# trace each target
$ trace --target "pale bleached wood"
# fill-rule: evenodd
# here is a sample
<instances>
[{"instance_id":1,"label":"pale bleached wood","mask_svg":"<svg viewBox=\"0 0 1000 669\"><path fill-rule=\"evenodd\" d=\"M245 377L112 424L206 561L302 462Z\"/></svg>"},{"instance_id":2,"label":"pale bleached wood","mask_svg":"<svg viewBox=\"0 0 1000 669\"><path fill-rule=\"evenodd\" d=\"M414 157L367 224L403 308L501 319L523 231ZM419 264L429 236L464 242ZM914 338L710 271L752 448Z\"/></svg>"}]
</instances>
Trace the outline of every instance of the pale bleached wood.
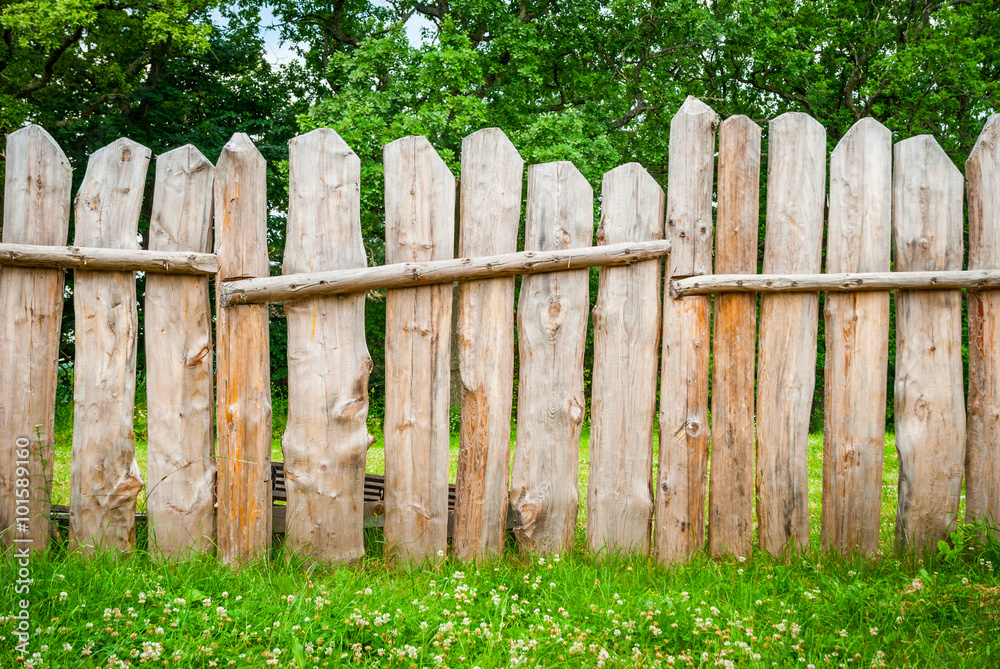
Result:
<instances>
[{"instance_id":1,"label":"pale bleached wood","mask_svg":"<svg viewBox=\"0 0 1000 669\"><path fill-rule=\"evenodd\" d=\"M457 335L462 386L462 405L453 544L454 555L463 560L499 555L504 547L509 488L510 435L513 385L514 309L514 278L509 277L461 283L459 287ZM523 161L502 130L490 127L467 136L462 145L460 255L471 257L515 251L520 217Z\"/></svg>"},{"instance_id":2,"label":"pale bleached wood","mask_svg":"<svg viewBox=\"0 0 1000 669\"><path fill-rule=\"evenodd\" d=\"M352 270L342 270L232 281L223 285L223 305L252 304L363 291L402 288L553 272L599 267L627 265L667 255L670 249L670 241L655 240L650 242L626 243L591 248L565 249L545 252L533 251L413 263L403 263Z\"/></svg>"},{"instance_id":3,"label":"pale bleached wood","mask_svg":"<svg viewBox=\"0 0 1000 669\"><path fill-rule=\"evenodd\" d=\"M35 550L46 550L50 539L50 503L54 463L53 430L63 299L64 274L63 270L7 268L0 275L0 452L0 536L7 547L19 539ZM58 144L40 127L34 124L7 135L6 146L3 240L7 242L62 245L67 241L72 177L70 164ZM28 532L10 528L18 520L27 520ZM28 499L17 497L18 490L28 489ZM18 480L28 485L18 487Z\"/></svg>"},{"instance_id":4,"label":"pale bleached wood","mask_svg":"<svg viewBox=\"0 0 1000 669\"><path fill-rule=\"evenodd\" d=\"M754 276L735 274L717 275L677 280L670 285L671 294L679 296L720 293L816 293L820 292L849 293L884 291L903 289L927 291L960 289L981 290L1000 288L1000 270L963 270L943 271L914 271L855 273L806 274L762 274Z\"/></svg>"},{"instance_id":5,"label":"pale bleached wood","mask_svg":"<svg viewBox=\"0 0 1000 669\"><path fill-rule=\"evenodd\" d=\"M74 387L74 421L71 471L70 544L86 552L127 550L135 545L135 503L144 483L136 460L133 429L136 355L138 325L135 277L132 272L88 271L76 270L74 277L75 336ZM92 154L75 203L75 245L131 249L137 248L137 232L150 150L128 139L120 139Z\"/></svg>"},{"instance_id":6,"label":"pale bleached wood","mask_svg":"<svg viewBox=\"0 0 1000 669\"><path fill-rule=\"evenodd\" d=\"M448 475L450 452L450 372L453 287L444 284L392 290L386 292L386 393L384 434L386 483L385 526L386 554L403 565L437 560L447 549L448 515ZM386 263L398 263L452 258L454 250L456 180L425 137L405 137L384 147L386 223Z\"/></svg>"},{"instance_id":7,"label":"pale bleached wood","mask_svg":"<svg viewBox=\"0 0 1000 669\"><path fill-rule=\"evenodd\" d=\"M272 428L268 313L266 304L217 308L217 439L218 443L217 524L218 555L224 563L243 562L266 556L271 542L271 506L270 461ZM217 293L224 280L264 276L269 273L266 239L266 162L246 134L236 133L224 147L217 162L214 185L215 250L219 263Z\"/></svg>"},{"instance_id":8,"label":"pale bleached wood","mask_svg":"<svg viewBox=\"0 0 1000 669\"><path fill-rule=\"evenodd\" d=\"M522 280L517 316L520 357L516 441L510 498L516 517L514 533L521 550L539 554L566 553L573 548L579 503L578 480L580 437L585 408L583 367L589 306L589 271L578 270L527 276ZM572 162L555 162L529 167L525 241L525 249L546 250L591 246L593 234L593 190Z\"/></svg>"},{"instance_id":9,"label":"pale bleached wood","mask_svg":"<svg viewBox=\"0 0 1000 669\"><path fill-rule=\"evenodd\" d=\"M805 548L809 545L808 468L808 432L815 381L815 364L818 322L818 295L764 295L761 300L758 375L756 470L757 507L760 547L775 556L792 547ZM825 191L826 131L816 120L802 113L785 113L771 122L769 130L767 201L764 272L807 273L820 271L822 245Z\"/></svg>"},{"instance_id":10,"label":"pale bleached wood","mask_svg":"<svg viewBox=\"0 0 1000 669\"><path fill-rule=\"evenodd\" d=\"M178 252L131 249L108 249L59 245L53 247L23 244L3 243L0 247L0 265L23 267L119 271L180 274L214 274L218 268L215 255L207 253Z\"/></svg>"},{"instance_id":11,"label":"pale bleached wood","mask_svg":"<svg viewBox=\"0 0 1000 669\"><path fill-rule=\"evenodd\" d=\"M714 298L714 315L712 401L712 436L709 487L708 539L710 555L717 556L727 554L744 557L751 551L754 490L754 427L757 302L756 295L719 295ZM718 202L715 271L754 274L757 268L761 128L744 116L732 116L720 125L719 133Z\"/></svg>"},{"instance_id":12,"label":"pale bleached wood","mask_svg":"<svg viewBox=\"0 0 1000 669\"><path fill-rule=\"evenodd\" d=\"M668 262L668 276L677 277L710 274L712 270L713 224L712 198L714 181L715 131L719 121L717 114L708 105L689 95L671 121L668 152L668 169L665 238L671 242L672 249Z\"/></svg>"},{"instance_id":13,"label":"pale bleached wood","mask_svg":"<svg viewBox=\"0 0 1000 669\"><path fill-rule=\"evenodd\" d=\"M969 293L969 373L968 426L966 458L966 515L969 520L984 520L992 527L994 537L1000 538L1000 290ZM969 223L969 269L1000 269L1000 115L992 115L976 143L965 166L968 191Z\"/></svg>"},{"instance_id":14,"label":"pale bleached wood","mask_svg":"<svg viewBox=\"0 0 1000 669\"><path fill-rule=\"evenodd\" d=\"M660 262L653 260L626 267L602 268L597 299L593 312L594 334L594 363L592 381L591 431L586 540L591 553L649 553L653 502L652 477L652 446L660 324ZM656 239L663 234L664 192L637 162L618 167L604 175L602 187L602 215L597 237L599 244Z\"/></svg>"},{"instance_id":15,"label":"pale bleached wood","mask_svg":"<svg viewBox=\"0 0 1000 669\"><path fill-rule=\"evenodd\" d=\"M285 303L288 331L288 422L282 441L287 500L286 545L290 552L323 563L341 564L355 562L364 556L363 517L363 494L366 453L373 440L367 433L368 378L372 365L365 339L365 292L350 295L314 298ZM364 267L366 263L360 220L360 159L332 129L318 129L289 141L289 207L283 273L291 273Z\"/></svg>"},{"instance_id":16,"label":"pale bleached wood","mask_svg":"<svg viewBox=\"0 0 1000 669\"><path fill-rule=\"evenodd\" d=\"M821 519L823 548L845 553L858 552L872 557L877 552L880 526L889 325L889 293L867 293L854 295L830 294L825 301L825 361L823 505ZM891 132L871 117L858 121L839 142L830 158L830 203L826 269L830 272L885 272L889 270L891 226Z\"/></svg>"},{"instance_id":17,"label":"pale bleached wood","mask_svg":"<svg viewBox=\"0 0 1000 669\"><path fill-rule=\"evenodd\" d=\"M961 291L896 291L896 317L897 335L895 393L896 448L899 454L899 485L896 527L896 546L899 551L936 549L937 541L948 538L955 526L963 473L966 419L963 392L963 373L961 355ZM963 177L932 136L922 135L895 144L893 182L893 234L895 265L900 271L960 270L963 258Z\"/></svg>"},{"instance_id":18,"label":"pale bleached wood","mask_svg":"<svg viewBox=\"0 0 1000 669\"><path fill-rule=\"evenodd\" d=\"M214 457L213 366L212 317L208 277L152 274L146 277L145 322L148 445L147 450L147 505L150 551L173 559L213 552L215 545L215 497L216 465ZM158 156L148 246L155 251L207 253L211 249L213 166L194 146L188 145Z\"/></svg>"},{"instance_id":19,"label":"pale bleached wood","mask_svg":"<svg viewBox=\"0 0 1000 669\"><path fill-rule=\"evenodd\" d=\"M657 561L668 564L685 560L695 551L703 547L705 539L705 504L709 438L708 403L710 337L709 323L710 297L698 296L674 299L664 290L659 425L659 461L655 498L653 542ZM669 142L669 169L665 234L672 246L666 277L710 273L712 268L714 158L717 115L705 104L689 96L672 120Z\"/></svg>"}]
</instances>

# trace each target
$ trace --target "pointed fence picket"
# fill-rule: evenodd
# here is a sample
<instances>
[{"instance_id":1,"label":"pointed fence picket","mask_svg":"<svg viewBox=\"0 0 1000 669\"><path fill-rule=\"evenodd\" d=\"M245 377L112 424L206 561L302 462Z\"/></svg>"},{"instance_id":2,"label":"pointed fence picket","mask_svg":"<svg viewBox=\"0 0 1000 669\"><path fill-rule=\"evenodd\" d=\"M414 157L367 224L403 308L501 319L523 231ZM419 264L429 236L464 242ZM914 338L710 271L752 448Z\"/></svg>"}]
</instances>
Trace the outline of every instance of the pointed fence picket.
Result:
<instances>
[{"instance_id":1,"label":"pointed fence picket","mask_svg":"<svg viewBox=\"0 0 1000 669\"><path fill-rule=\"evenodd\" d=\"M136 497L147 486L150 552L172 558L215 550L225 563L265 557L274 530L284 533L287 555L331 565L355 562L364 555L364 526L384 523L387 556L402 567L438 560L449 550L460 559L496 557L512 529L521 551L547 554L571 551L576 542L589 267L601 266L595 309L586 546L594 554L653 552L662 563L682 562L707 544L711 556L750 554L755 491L761 548L778 556L810 545L807 441L815 378L819 292L827 291L822 547L844 553L876 554L880 539L890 289L897 291L896 440L900 463L896 539L899 551L933 551L958 523L962 475L966 475L967 519L996 523L1000 510L1000 468L996 464L1000 289L1000 115L989 119L966 164L970 219L969 271L962 271L962 176L932 137L914 137L892 146L889 131L872 119L859 120L831 153L826 274L820 274L827 161L825 129L805 114L784 114L769 125L764 274L756 275L762 129L745 116L719 121L708 105L689 97L671 122L667 194L641 166L628 163L604 174L598 245L591 248L593 192L571 162L530 166L523 252L516 252L524 169L515 147L498 128L474 132L463 143L459 258L454 258L456 180L425 137L406 137L384 147L387 266L367 268L360 224L360 160L333 130L321 129L293 139L289 148L289 214L282 276L272 276L267 250L266 165L247 135L235 134L214 166L191 146L158 157L148 251L135 248L150 151L124 138L93 154L76 201L76 247L65 247L70 198L70 165L51 137L34 125L8 136L0 298L0 538L44 550L55 530L52 519L68 519L70 544L87 552L129 550L135 543ZM70 507L50 509L55 399L64 274L74 268L75 403ZM386 289L385 479L366 476L369 355L365 338L365 290ZM271 463L269 302L281 300L288 320L289 420L282 442L285 463ZM145 301L149 428L148 485L136 464L132 429L136 350L136 271L147 272ZM462 410L457 487L449 486L449 371L453 347L461 364ZM511 462L515 274L525 274L516 308L520 357L516 448ZM967 416L962 380L961 287L969 296L969 391ZM216 339L212 342L209 280L216 279ZM657 421L660 447L655 479L652 452ZM757 353L756 292L763 292ZM718 185L714 180L718 128Z\"/></svg>"}]
</instances>

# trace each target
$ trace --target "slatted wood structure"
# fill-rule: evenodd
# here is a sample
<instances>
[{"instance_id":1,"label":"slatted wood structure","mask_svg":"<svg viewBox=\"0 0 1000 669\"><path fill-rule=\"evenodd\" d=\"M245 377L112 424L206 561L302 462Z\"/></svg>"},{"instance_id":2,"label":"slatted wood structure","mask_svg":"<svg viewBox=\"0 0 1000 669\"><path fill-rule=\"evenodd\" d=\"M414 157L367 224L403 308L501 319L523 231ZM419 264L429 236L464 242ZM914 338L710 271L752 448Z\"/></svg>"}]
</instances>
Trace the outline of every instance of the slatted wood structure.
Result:
<instances>
[{"instance_id":1,"label":"slatted wood structure","mask_svg":"<svg viewBox=\"0 0 1000 669\"><path fill-rule=\"evenodd\" d=\"M758 125L741 116L720 121L709 105L689 97L672 120L666 190L639 164L622 165L604 175L598 212L591 184L571 162L531 166L526 172L514 145L498 128L476 131L463 144L461 179L422 136L399 139L385 148L387 266L367 268L361 240L359 159L333 130L317 130L290 142L290 206L283 274L267 254L265 164L248 136L234 135L214 165L191 146L157 158L150 249L135 248L150 151L124 138L93 154L76 200L76 246L66 246L71 174L64 155L42 128L28 127L9 136L0 267L0 540L46 548L56 521L84 552L130 550L137 520L150 522L150 551L168 558L215 551L226 563L260 559L280 532L290 553L331 565L354 562L364 554L363 528L383 526L389 554L402 566L437 560L449 550L459 558L491 559L505 549L505 528L524 552L559 553L575 547L586 511L585 547L596 554L639 553L673 564L707 547L712 556L746 556L753 549L755 496L760 549L780 557L808 546L813 535L807 489L823 484L819 534L824 549L873 556L879 544L885 400L894 401L900 470L895 543L900 551L932 551L958 524L962 480L967 486L967 518L996 524L1000 514L997 418L1000 413L1000 115L990 118L961 172L930 136L898 141L873 119L861 119L829 153L825 129L805 114L788 113L771 121L765 148ZM63 280L74 269L76 418L69 507L49 507L53 422ZM385 477L366 473L369 356L365 342L364 292L387 288ZM283 462L271 462L269 301L287 302L290 411ZM145 477L135 462L132 420L135 385L137 272L145 272L150 425L149 470ZM825 296L824 480L808 481L807 432L814 396L820 292ZM594 307L590 465L584 497L577 490L579 442L587 407L583 382L588 305ZM449 365L457 349L463 394L458 480L449 484ZM896 375L887 398L889 311L894 297L897 327ZM962 386L962 299L968 299L969 387ZM757 264L760 207L767 216L762 267ZM587 269L600 266L598 294L588 295ZM968 193L968 267L963 246L963 198ZM514 433L511 410L515 374L519 400ZM134 512L144 485L149 515ZM211 281L215 282L216 328L211 330ZM516 248L524 203L524 250ZM525 275L515 306L516 275Z\"/></svg>"}]
</instances>

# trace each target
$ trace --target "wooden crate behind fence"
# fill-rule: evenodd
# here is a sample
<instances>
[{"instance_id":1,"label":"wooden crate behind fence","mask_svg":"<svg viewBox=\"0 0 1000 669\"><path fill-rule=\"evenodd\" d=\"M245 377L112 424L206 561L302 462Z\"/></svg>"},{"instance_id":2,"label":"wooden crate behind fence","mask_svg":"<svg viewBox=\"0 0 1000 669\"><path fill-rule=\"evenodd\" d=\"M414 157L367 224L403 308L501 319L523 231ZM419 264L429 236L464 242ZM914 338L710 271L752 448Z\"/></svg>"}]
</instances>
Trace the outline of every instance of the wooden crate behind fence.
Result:
<instances>
[{"instance_id":1,"label":"wooden crate behind fence","mask_svg":"<svg viewBox=\"0 0 1000 669\"><path fill-rule=\"evenodd\" d=\"M964 474L968 520L1000 520L1000 117L991 117L966 163L970 254L963 270L963 177L931 136L898 142L875 119L861 119L841 140L827 160L825 129L803 113L782 114L769 125L764 275L756 275L762 129L743 116L720 120L706 104L689 97L671 123L667 192L637 163L604 174L596 247L592 188L571 162L534 165L527 172L525 252L516 253L525 166L500 129L480 130L463 142L460 183L424 137L406 137L384 147L387 267L366 268L360 223L360 160L332 129L318 130L291 140L288 227L282 277L269 277L265 162L247 135L235 134L214 166L190 145L157 158L148 251L138 250L136 230L150 156L147 149L124 138L93 154L75 202L75 247L65 247L70 209L70 168L60 149L42 128L29 126L8 136L0 283L0 524L4 544L49 545L56 379L65 269L74 268L75 382L69 538L84 551L127 550L134 545L137 494L146 485L150 551L173 558L215 550L226 563L267 555L272 533L271 393L267 302L284 300L288 322L289 420L282 438L286 543L290 553L337 565L363 557L366 512L384 514L387 556L402 565L442 559L452 530L456 557L485 558L502 552L509 512L522 550L566 553L574 545L580 502L577 487L588 299L587 267L601 266L596 299L586 546L592 553L652 553L662 563L680 562L705 546L714 555L750 553L756 500L760 548L776 555L810 545L807 450L817 348L818 294L826 290L822 546L841 552L877 553L880 523L890 289L896 290L897 350L894 396L900 472L895 542L899 550L931 550L956 527ZM374 508L365 496L369 360L364 331L365 290L385 288L386 306L385 496ZM136 466L132 425L137 337L135 271L147 271L145 303L149 428L147 481ZM449 372L452 347L457 347L463 390L455 517L449 516ZM962 376L962 287L969 291L969 387L966 405ZM513 374L519 373L516 447L508 472ZM216 315L213 346L209 278L215 275ZM653 424L660 434L657 476L653 477ZM514 370L514 327L518 328L520 369ZM524 274L518 306L513 304L516 274ZM826 274L820 274L826 223Z\"/></svg>"}]
</instances>

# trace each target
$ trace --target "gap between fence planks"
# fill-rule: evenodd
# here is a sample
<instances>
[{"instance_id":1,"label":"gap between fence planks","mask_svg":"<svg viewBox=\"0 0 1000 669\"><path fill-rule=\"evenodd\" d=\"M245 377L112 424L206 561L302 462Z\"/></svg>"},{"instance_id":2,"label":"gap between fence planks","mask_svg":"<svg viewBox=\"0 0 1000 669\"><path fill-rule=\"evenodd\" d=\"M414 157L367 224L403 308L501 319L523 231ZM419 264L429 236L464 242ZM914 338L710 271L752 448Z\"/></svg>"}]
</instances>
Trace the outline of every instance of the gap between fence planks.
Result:
<instances>
[{"instance_id":1,"label":"gap between fence planks","mask_svg":"<svg viewBox=\"0 0 1000 669\"><path fill-rule=\"evenodd\" d=\"M884 292L852 295L830 294L825 302L824 466L823 470L822 547L846 554L857 551L871 557L877 553L880 527L889 326L889 294ZM891 206L891 132L871 117L858 121L839 142L830 159L830 206L826 263L829 272L886 272L890 266Z\"/></svg>"},{"instance_id":2,"label":"gap between fence planks","mask_svg":"<svg viewBox=\"0 0 1000 669\"><path fill-rule=\"evenodd\" d=\"M270 459L272 430L268 306L251 305L238 308L218 307L216 323L217 366L218 500L217 523L218 554L223 563L244 562L266 555L270 547L272 514L271 509ZM219 261L218 292L224 279L266 276L269 270L266 241L266 166L264 158L245 134L237 132L224 147L217 162L214 185L215 229L215 250Z\"/></svg>"},{"instance_id":3,"label":"gap between fence planks","mask_svg":"<svg viewBox=\"0 0 1000 669\"><path fill-rule=\"evenodd\" d=\"M0 437L4 440L0 453L0 535L5 546L12 546L15 540L28 540L32 549L45 550L50 542L50 504L54 457L54 419L63 304L64 272L48 269L5 267L0 273ZM72 179L72 169L64 153L48 133L35 124L7 135L3 233L3 241L61 245L67 241ZM29 489L27 501L17 495L19 479ZM19 520L27 521L28 532L12 527Z\"/></svg>"},{"instance_id":4,"label":"gap between fence planks","mask_svg":"<svg viewBox=\"0 0 1000 669\"><path fill-rule=\"evenodd\" d=\"M592 313L594 326L594 361L592 381L592 419L586 538L588 549L595 554L649 554L653 506L652 471L652 436L655 411L657 367L660 327L660 262L653 260L627 267L606 267L600 271L598 298ZM598 243L615 243L656 239L663 234L664 193L657 183L638 163L625 164L603 175L601 221L597 235Z\"/></svg>"},{"instance_id":5,"label":"gap between fence planks","mask_svg":"<svg viewBox=\"0 0 1000 669\"><path fill-rule=\"evenodd\" d=\"M969 346L969 382L966 466L966 512L968 520L986 520L992 524L995 537L1000 538L1000 419L1000 291L968 292ZM995 114L989 120L979 137L966 163L969 218L969 269L1000 269L1000 115Z\"/></svg>"},{"instance_id":6,"label":"gap between fence planks","mask_svg":"<svg viewBox=\"0 0 1000 669\"><path fill-rule=\"evenodd\" d=\"M632 242L587 248L564 249L552 251L532 251L421 262L391 264L354 270L345 270L228 281L222 284L222 305L253 304L372 290L401 288L552 272L601 267L628 265L667 255L672 247L668 240L654 240L646 242Z\"/></svg>"},{"instance_id":7,"label":"gap between fence planks","mask_svg":"<svg viewBox=\"0 0 1000 669\"><path fill-rule=\"evenodd\" d=\"M450 375L453 290L451 285L435 285L389 290L386 294L386 384L384 438L385 442L385 552L395 563L407 566L440 559L447 549L448 517L448 484L450 449ZM448 259L454 254L456 179L425 137L409 136L384 146L386 226L386 263Z\"/></svg>"},{"instance_id":8,"label":"gap between fence planks","mask_svg":"<svg viewBox=\"0 0 1000 669\"><path fill-rule=\"evenodd\" d=\"M705 503L709 440L708 403L710 337L709 322L710 300L709 296L696 296L674 300L665 288L662 316L662 350L659 425L659 462L655 501L653 541L656 557L662 563L681 562L705 544ZM665 230L673 250L668 260L667 281L671 276L707 273L711 271L713 230L712 209L714 174L715 132L719 119L713 110L693 97L688 97L672 120L669 143L667 214Z\"/></svg>"},{"instance_id":9,"label":"gap between fence planks","mask_svg":"<svg viewBox=\"0 0 1000 669\"><path fill-rule=\"evenodd\" d=\"M573 549L579 504L578 481L580 436L585 411L584 362L589 302L589 273L586 269L526 276L522 281L517 313L520 358L517 433L510 498L515 514L514 534L522 551L541 554L566 553ZM593 190L572 162L555 162L529 167L525 235L525 249L548 250L591 246L593 234Z\"/></svg>"},{"instance_id":10,"label":"gap between fence planks","mask_svg":"<svg viewBox=\"0 0 1000 669\"><path fill-rule=\"evenodd\" d=\"M364 504L363 493L366 453L373 440L367 433L368 378L372 365L365 339L365 293L315 298L287 303L288 421L281 441L287 497L286 543L290 553L324 564L354 563L364 556L363 518ZM283 273L365 267L366 261L360 222L360 160L335 131L321 128L289 141L289 207Z\"/></svg>"},{"instance_id":11,"label":"gap between fence planks","mask_svg":"<svg viewBox=\"0 0 1000 669\"><path fill-rule=\"evenodd\" d=\"M116 249L69 246L47 246L23 244L3 243L0 247L0 265L19 267L117 271L180 274L215 274L219 268L214 254L188 252L133 249Z\"/></svg>"},{"instance_id":12,"label":"gap between fence planks","mask_svg":"<svg viewBox=\"0 0 1000 669\"><path fill-rule=\"evenodd\" d=\"M740 557L750 555L753 530L754 472L754 428L757 302L756 295L724 295L714 297L711 473L709 483L708 539L710 555L717 556L728 553ZM756 273L759 211L759 184L761 129L746 116L734 116L722 123L719 130L718 201L715 271L751 274Z\"/></svg>"},{"instance_id":13,"label":"gap between fence planks","mask_svg":"<svg viewBox=\"0 0 1000 669\"><path fill-rule=\"evenodd\" d=\"M896 293L897 339L895 393L896 448L899 454L899 479L896 550L924 552L936 549L938 540L947 540L956 523L963 472L966 418L963 393L963 372L961 354L961 291L900 290ZM895 265L902 271L959 270L963 259L963 177L933 137L924 135L901 141L894 148L893 200L893 233Z\"/></svg>"},{"instance_id":14,"label":"gap between fence planks","mask_svg":"<svg viewBox=\"0 0 1000 669\"><path fill-rule=\"evenodd\" d=\"M208 277L154 274L146 277L145 312L148 441L147 454L149 545L151 553L177 558L214 552L216 532L215 499L216 466L214 452L212 313ZM194 146L186 145L157 157L149 242L154 251L206 253L211 247L214 167Z\"/></svg>"},{"instance_id":15,"label":"gap between fence planks","mask_svg":"<svg viewBox=\"0 0 1000 669\"><path fill-rule=\"evenodd\" d=\"M457 298L458 319L456 331L462 390L459 461L457 475L453 551L462 560L499 555L503 551L509 495L510 430L513 395L514 323L514 277L460 283ZM460 254L467 256L515 252L520 215L523 161L502 130L488 127L465 138L462 145Z\"/></svg>"},{"instance_id":16,"label":"gap between fence planks","mask_svg":"<svg viewBox=\"0 0 1000 669\"><path fill-rule=\"evenodd\" d=\"M758 372L756 480L760 548L773 555L781 555L788 547L808 548L809 542L808 471L808 432L815 381L815 363L818 325L818 295L764 295L761 300ZM764 272L819 272L821 260L825 196L826 130L814 119L802 113L789 112L772 121L769 130L767 209Z\"/></svg>"},{"instance_id":17,"label":"gap between fence planks","mask_svg":"<svg viewBox=\"0 0 1000 669\"><path fill-rule=\"evenodd\" d=\"M75 336L73 449L71 467L70 544L88 553L95 551L124 551L135 546L135 503L144 483L136 460L133 427L138 320L135 277L132 272L76 271L74 278ZM150 150L128 139L120 139L91 155L82 185L76 197L75 245L130 249L137 247L137 230Z\"/></svg>"}]
</instances>

